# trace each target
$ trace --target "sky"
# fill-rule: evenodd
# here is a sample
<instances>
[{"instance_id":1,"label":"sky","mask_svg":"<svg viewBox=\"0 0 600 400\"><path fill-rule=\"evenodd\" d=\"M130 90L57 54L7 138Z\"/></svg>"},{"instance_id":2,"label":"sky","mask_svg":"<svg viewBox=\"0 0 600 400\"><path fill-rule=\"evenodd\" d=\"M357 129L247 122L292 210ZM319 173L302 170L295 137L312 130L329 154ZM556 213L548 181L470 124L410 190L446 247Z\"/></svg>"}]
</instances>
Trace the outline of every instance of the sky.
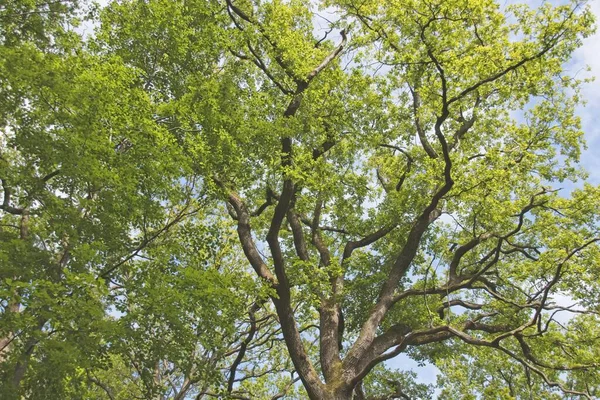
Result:
<instances>
[{"instance_id":1,"label":"sky","mask_svg":"<svg viewBox=\"0 0 600 400\"><path fill-rule=\"evenodd\" d=\"M582 155L581 163L588 171L590 175L588 182L595 184L600 184L600 81L600 29L596 34L584 40L583 46L576 51L572 60L568 67L569 71L576 72L581 70L587 66L591 67L589 72L584 71L580 72L581 76L589 77L593 76L597 77L596 81L585 85L582 91L582 97L587 100L587 106L582 107L578 110L582 120L583 128L587 142L588 148ZM590 6L599 21L600 19L600 1L591 1Z\"/></svg>"}]
</instances>

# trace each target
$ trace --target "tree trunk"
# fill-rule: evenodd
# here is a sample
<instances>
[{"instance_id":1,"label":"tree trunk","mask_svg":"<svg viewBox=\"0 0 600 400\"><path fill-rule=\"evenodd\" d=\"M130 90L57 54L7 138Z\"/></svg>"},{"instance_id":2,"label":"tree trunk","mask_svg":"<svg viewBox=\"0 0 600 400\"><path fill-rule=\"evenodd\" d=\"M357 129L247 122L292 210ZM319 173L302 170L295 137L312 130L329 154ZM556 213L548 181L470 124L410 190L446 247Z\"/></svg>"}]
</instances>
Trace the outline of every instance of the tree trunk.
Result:
<instances>
[{"instance_id":1,"label":"tree trunk","mask_svg":"<svg viewBox=\"0 0 600 400\"><path fill-rule=\"evenodd\" d=\"M8 332L6 337L0 338L0 364L4 362L8 355L10 351L11 343L14 338L15 332ZM15 314L19 312L20 308L20 304L16 301L14 299L17 298L17 294L15 292L13 295L13 299L9 300L9 303L5 312L4 317L8 318L10 314Z\"/></svg>"},{"instance_id":2,"label":"tree trunk","mask_svg":"<svg viewBox=\"0 0 600 400\"><path fill-rule=\"evenodd\" d=\"M327 392L325 396L321 399L319 400L352 400L353 396L353 390L349 390L346 388L342 389L335 389L330 392Z\"/></svg>"},{"instance_id":3,"label":"tree trunk","mask_svg":"<svg viewBox=\"0 0 600 400\"><path fill-rule=\"evenodd\" d=\"M30 338L25 345L25 349L21 355L15 367L12 379L13 386L17 390L21 387L21 382L24 377L28 367L30 358L33 352L34 348L38 341L34 338Z\"/></svg>"}]
</instances>

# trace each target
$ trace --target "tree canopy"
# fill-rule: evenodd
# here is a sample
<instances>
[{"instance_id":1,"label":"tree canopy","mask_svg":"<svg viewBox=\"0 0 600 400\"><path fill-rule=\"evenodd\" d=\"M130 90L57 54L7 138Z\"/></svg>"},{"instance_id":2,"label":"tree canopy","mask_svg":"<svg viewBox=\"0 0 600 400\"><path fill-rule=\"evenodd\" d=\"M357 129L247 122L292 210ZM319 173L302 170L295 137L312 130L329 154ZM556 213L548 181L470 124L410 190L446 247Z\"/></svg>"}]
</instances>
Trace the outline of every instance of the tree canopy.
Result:
<instances>
[{"instance_id":1,"label":"tree canopy","mask_svg":"<svg viewBox=\"0 0 600 400\"><path fill-rule=\"evenodd\" d=\"M578 159L586 143L577 111L583 81L564 67L584 38L594 33L594 17L583 1L539 5L499 4L492 0L329 0L315 3L295 0L123 0L97 4L83 1L5 0L0 5L0 395L1 399L317 399L321 400L414 399L446 399L591 399L600 397L600 188L589 184ZM388 361L400 355L439 367L438 386L420 384L416 372L392 368Z\"/></svg>"}]
</instances>

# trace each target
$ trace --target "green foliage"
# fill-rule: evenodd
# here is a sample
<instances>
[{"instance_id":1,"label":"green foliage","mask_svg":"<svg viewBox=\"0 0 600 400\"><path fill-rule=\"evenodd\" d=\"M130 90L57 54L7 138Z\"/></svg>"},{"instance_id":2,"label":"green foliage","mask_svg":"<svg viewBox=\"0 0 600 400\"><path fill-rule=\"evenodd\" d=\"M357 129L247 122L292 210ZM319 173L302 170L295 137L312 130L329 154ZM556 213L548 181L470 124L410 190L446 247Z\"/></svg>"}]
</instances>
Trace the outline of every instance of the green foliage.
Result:
<instances>
[{"instance_id":1,"label":"green foliage","mask_svg":"<svg viewBox=\"0 0 600 400\"><path fill-rule=\"evenodd\" d=\"M409 371L390 371L381 363L400 351L421 363L430 362L440 367L441 398L565 398L559 396L598 396L600 274L599 188L581 183L587 175L577 163L585 144L577 111L582 81L568 75L564 65L593 29L594 18L584 3L501 6L490 0L403 1L335 0L315 3L295 1L137 0L111 1L104 7L72 1L45 2L18 0L0 4L0 309L0 394L8 399L253 398L316 398L315 393L382 399L391 394L430 399L433 391ZM335 15L324 40L318 35L318 6ZM558 187L574 182L578 188L565 195ZM335 342L337 355L326 354L327 340ZM554 312L570 315L559 322ZM83 25L95 32L81 35Z\"/></svg>"}]
</instances>

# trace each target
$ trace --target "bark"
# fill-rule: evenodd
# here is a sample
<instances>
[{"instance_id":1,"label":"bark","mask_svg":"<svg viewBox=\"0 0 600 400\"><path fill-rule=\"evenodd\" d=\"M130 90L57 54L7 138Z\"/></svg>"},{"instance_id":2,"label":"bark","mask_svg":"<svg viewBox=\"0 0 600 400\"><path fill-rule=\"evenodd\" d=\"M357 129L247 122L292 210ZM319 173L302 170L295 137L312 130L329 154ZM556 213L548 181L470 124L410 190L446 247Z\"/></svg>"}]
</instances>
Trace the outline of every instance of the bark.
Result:
<instances>
[{"instance_id":1,"label":"bark","mask_svg":"<svg viewBox=\"0 0 600 400\"><path fill-rule=\"evenodd\" d=\"M28 367L31 356L32 355L36 345L39 343L39 339L32 335L25 344L23 351L20 356L15 366L12 379L12 383L15 389L18 390L24 377ZM44 318L38 318L38 324L35 329L33 334L40 332L45 324L48 320Z\"/></svg>"},{"instance_id":2,"label":"bark","mask_svg":"<svg viewBox=\"0 0 600 400\"><path fill-rule=\"evenodd\" d=\"M326 299L322 301L320 312L320 362L326 383L335 383L341 378L341 361L339 351L338 337L339 329L339 316L337 304L332 299Z\"/></svg>"},{"instance_id":3,"label":"bark","mask_svg":"<svg viewBox=\"0 0 600 400\"><path fill-rule=\"evenodd\" d=\"M19 357L13 372L12 381L13 387L18 390L27 368L31 354L33 353L34 347L38 341L32 337L26 343L23 351ZM4 361L5 356L8 356L12 342L18 334L14 332L9 332L5 338L0 339L0 362ZM21 212L20 229L20 234L19 239L24 241L28 239L29 235L29 210L26 206ZM20 312L20 304L18 300L19 294L15 291L12 298L9 302L6 312L7 314ZM8 204L10 197L7 186L4 186L5 194L4 203ZM46 321L44 320L39 323L39 329L42 328ZM13 279L18 279L18 276L13 276ZM3 180L3 185L5 184Z\"/></svg>"},{"instance_id":4,"label":"bark","mask_svg":"<svg viewBox=\"0 0 600 400\"><path fill-rule=\"evenodd\" d=\"M297 371L310 399L318 400L323 399L327 399L326 395L325 388L307 355L302 342L302 339L296 325L293 310L289 304L289 297L281 299L272 299L279 317L285 342L296 371Z\"/></svg>"},{"instance_id":5,"label":"bark","mask_svg":"<svg viewBox=\"0 0 600 400\"><path fill-rule=\"evenodd\" d=\"M6 337L0 338L0 364L4 362L10 352L11 344L17 334L13 332L9 332ZM14 296L10 299L6 310L4 316L6 318L11 314L18 313L20 308L19 302L15 300L17 293L13 293L12 296Z\"/></svg>"},{"instance_id":6,"label":"bark","mask_svg":"<svg viewBox=\"0 0 600 400\"><path fill-rule=\"evenodd\" d=\"M327 393L325 398L323 399L330 400L352 400L353 396L353 389L349 388L346 386L347 387L332 390L330 393Z\"/></svg>"}]
</instances>

